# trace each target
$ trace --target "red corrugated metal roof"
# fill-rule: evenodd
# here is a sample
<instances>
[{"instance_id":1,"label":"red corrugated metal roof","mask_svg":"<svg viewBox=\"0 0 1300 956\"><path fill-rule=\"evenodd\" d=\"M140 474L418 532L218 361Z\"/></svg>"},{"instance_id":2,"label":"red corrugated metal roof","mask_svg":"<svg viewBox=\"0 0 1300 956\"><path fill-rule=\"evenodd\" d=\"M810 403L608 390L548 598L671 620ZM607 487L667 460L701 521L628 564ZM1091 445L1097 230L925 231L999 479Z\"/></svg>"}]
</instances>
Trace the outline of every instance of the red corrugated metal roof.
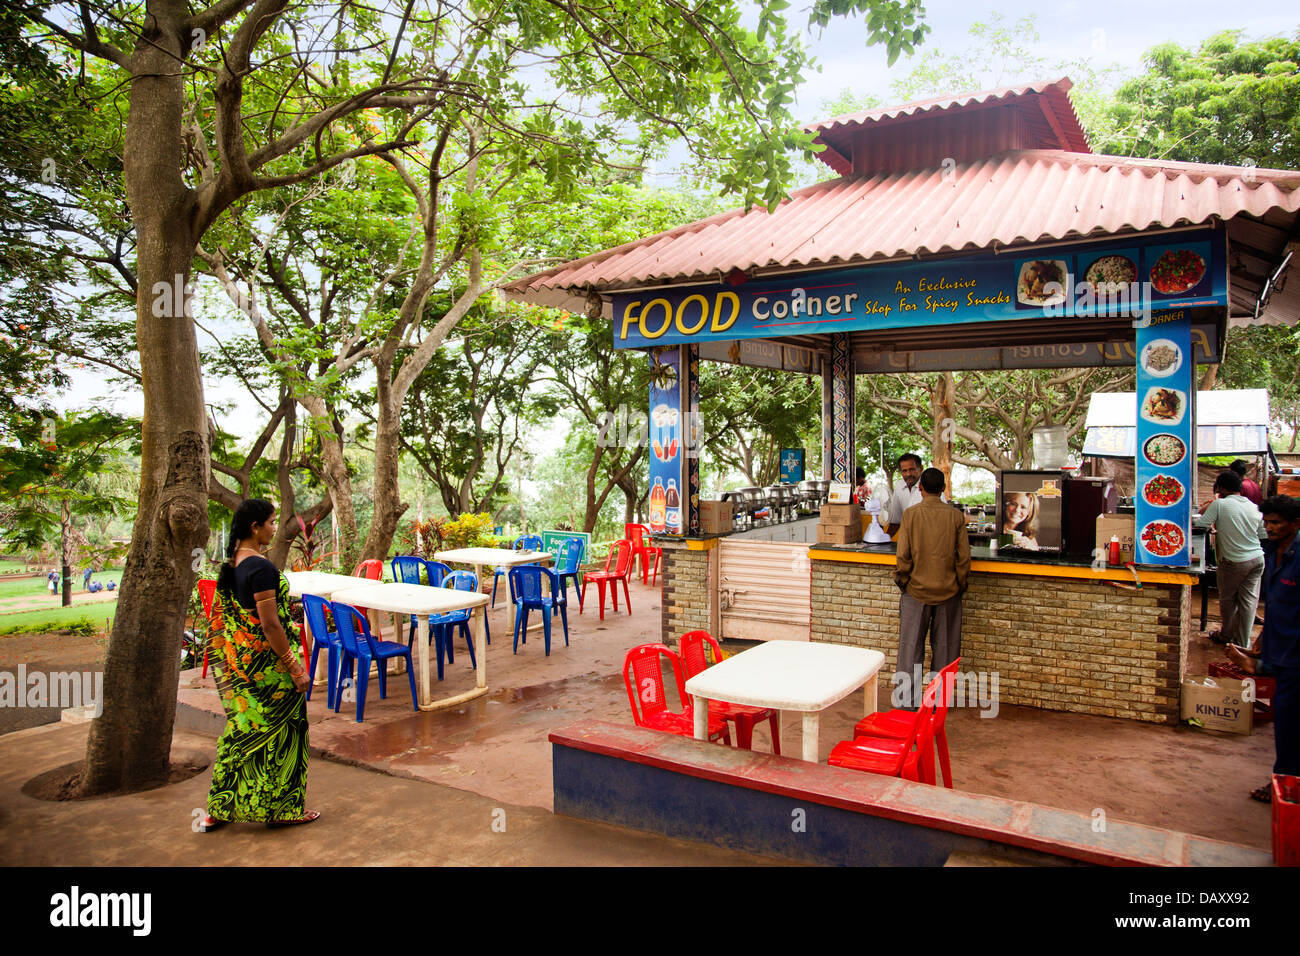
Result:
<instances>
[{"instance_id":1,"label":"red corrugated metal roof","mask_svg":"<svg viewBox=\"0 0 1300 956\"><path fill-rule=\"evenodd\" d=\"M1068 96L1073 83L1065 77L1059 79L952 96L943 96L895 106L858 112L806 125L804 131L818 134L816 141L829 147L818 156L839 174L846 175L852 171L852 140L866 130L884 128L949 111L966 115L984 108L1013 106L1022 107L1023 114L1042 129L1039 141L1008 144L1022 147L1055 148L1078 152L1091 152L1086 135ZM859 163L859 173L865 170Z\"/></svg>"},{"instance_id":2,"label":"red corrugated metal roof","mask_svg":"<svg viewBox=\"0 0 1300 956\"><path fill-rule=\"evenodd\" d=\"M770 214L765 209L735 210L571 262L512 284L506 291L514 298L577 309L587 290L606 292L655 285L716 281L736 269L752 274L959 252L1227 220L1241 213L1259 217L1274 209L1294 214L1300 207L1300 172L1157 161L1053 150L1013 150L982 160L958 164L950 173L939 167L887 174L844 177L799 190Z\"/></svg>"}]
</instances>

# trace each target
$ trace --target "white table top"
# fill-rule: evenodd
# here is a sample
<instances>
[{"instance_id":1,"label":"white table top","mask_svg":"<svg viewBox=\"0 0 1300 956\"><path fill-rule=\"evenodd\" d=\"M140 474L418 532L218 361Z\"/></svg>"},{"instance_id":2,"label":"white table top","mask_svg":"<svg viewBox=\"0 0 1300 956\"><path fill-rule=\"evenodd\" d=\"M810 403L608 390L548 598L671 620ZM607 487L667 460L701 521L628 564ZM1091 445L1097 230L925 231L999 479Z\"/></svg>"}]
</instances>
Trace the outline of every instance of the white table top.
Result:
<instances>
[{"instance_id":1,"label":"white table top","mask_svg":"<svg viewBox=\"0 0 1300 956\"><path fill-rule=\"evenodd\" d=\"M687 681L685 686L688 694L740 704L807 712L822 710L842 699L872 678L884 663L884 655L879 651L833 644L773 640L744 651L712 666Z\"/></svg>"},{"instance_id":2,"label":"white table top","mask_svg":"<svg viewBox=\"0 0 1300 956\"><path fill-rule=\"evenodd\" d=\"M422 616L478 607L488 603L489 595L475 592L413 584L372 582L352 589L340 590L333 595L333 600L345 603L362 606L375 610L414 614Z\"/></svg>"},{"instance_id":3,"label":"white table top","mask_svg":"<svg viewBox=\"0 0 1300 956\"><path fill-rule=\"evenodd\" d=\"M283 573L288 582L291 596L300 597L304 594L315 594L329 599L337 591L347 588L354 588L366 585L375 585L381 582L336 573L309 571Z\"/></svg>"},{"instance_id":4,"label":"white table top","mask_svg":"<svg viewBox=\"0 0 1300 956\"><path fill-rule=\"evenodd\" d=\"M511 566L536 562L550 559L551 555L544 551L516 551L509 549L479 548L466 548L440 552L434 557L438 561L446 563L450 562L476 565Z\"/></svg>"}]
</instances>

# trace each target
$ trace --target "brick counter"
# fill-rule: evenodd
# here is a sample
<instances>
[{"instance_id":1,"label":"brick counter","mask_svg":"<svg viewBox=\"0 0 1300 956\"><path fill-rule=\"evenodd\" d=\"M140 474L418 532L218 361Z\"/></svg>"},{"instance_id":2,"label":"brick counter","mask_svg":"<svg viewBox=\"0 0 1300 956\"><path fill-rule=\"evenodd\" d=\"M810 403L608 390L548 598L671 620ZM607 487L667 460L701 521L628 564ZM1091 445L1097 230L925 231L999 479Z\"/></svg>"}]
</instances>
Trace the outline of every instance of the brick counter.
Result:
<instances>
[{"instance_id":1,"label":"brick counter","mask_svg":"<svg viewBox=\"0 0 1300 956\"><path fill-rule=\"evenodd\" d=\"M1010 573L993 567L972 571L963 607L961 671L998 672L1000 703L1174 724L1178 723L1180 688L1186 665L1191 615L1190 583L1180 583L1181 574L1153 575L1164 583L1147 583L1138 591L1119 589L1100 576ZM887 655L881 681L897 666L899 591L892 579L893 559L868 563L855 554L828 558L812 555L811 639L878 649Z\"/></svg>"}]
</instances>

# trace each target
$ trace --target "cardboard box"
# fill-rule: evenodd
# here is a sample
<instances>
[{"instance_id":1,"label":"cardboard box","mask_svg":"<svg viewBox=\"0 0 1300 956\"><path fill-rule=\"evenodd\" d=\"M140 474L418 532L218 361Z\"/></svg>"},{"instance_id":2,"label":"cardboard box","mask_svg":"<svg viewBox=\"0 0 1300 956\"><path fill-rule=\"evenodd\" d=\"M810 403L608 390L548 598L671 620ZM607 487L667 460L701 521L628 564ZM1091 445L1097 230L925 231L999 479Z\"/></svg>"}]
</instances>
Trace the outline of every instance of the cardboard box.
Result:
<instances>
[{"instance_id":1,"label":"cardboard box","mask_svg":"<svg viewBox=\"0 0 1300 956\"><path fill-rule=\"evenodd\" d=\"M1097 516L1096 523L1096 546L1107 550L1112 536L1118 536L1120 544L1121 563L1134 562L1136 545L1135 526L1135 516L1131 514L1104 513Z\"/></svg>"},{"instance_id":2,"label":"cardboard box","mask_svg":"<svg viewBox=\"0 0 1300 956\"><path fill-rule=\"evenodd\" d=\"M1246 695L1243 681L1226 678L1193 677L1184 680L1181 691L1180 718L1185 721L1196 719L1204 729L1240 734L1250 734L1253 729L1253 694Z\"/></svg>"},{"instance_id":3,"label":"cardboard box","mask_svg":"<svg viewBox=\"0 0 1300 956\"><path fill-rule=\"evenodd\" d=\"M705 533L727 533L732 531L734 527L733 516L733 503L729 501L699 501L701 531Z\"/></svg>"},{"instance_id":4,"label":"cardboard box","mask_svg":"<svg viewBox=\"0 0 1300 956\"><path fill-rule=\"evenodd\" d=\"M851 502L847 504L824 504L820 510L820 523L829 526L848 526L859 522L862 514L860 505L855 502Z\"/></svg>"},{"instance_id":5,"label":"cardboard box","mask_svg":"<svg viewBox=\"0 0 1300 956\"><path fill-rule=\"evenodd\" d=\"M817 539L819 544L851 544L860 542L862 538L862 529L859 521L849 525L829 525L819 522L817 529Z\"/></svg>"}]
</instances>

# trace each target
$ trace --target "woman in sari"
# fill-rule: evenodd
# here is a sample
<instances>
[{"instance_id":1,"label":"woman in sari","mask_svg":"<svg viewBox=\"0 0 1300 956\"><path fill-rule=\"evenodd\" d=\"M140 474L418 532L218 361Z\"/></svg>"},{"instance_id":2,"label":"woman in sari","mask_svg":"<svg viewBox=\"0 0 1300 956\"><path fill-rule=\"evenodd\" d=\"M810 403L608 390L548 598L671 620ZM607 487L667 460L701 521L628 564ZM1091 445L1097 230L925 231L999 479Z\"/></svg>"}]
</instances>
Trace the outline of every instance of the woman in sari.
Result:
<instances>
[{"instance_id":1,"label":"woman in sari","mask_svg":"<svg viewBox=\"0 0 1300 956\"><path fill-rule=\"evenodd\" d=\"M263 822L272 827L313 822L320 814L305 809L308 732L305 695L309 680L300 658L301 645L297 627L290 618L287 581L260 551L273 540L277 529L274 504L263 499L248 499L235 510L227 551L228 560L219 571L210 629L210 647L216 684L227 715L227 726L218 742L206 817L199 826L204 833L230 822Z\"/></svg>"}]
</instances>

